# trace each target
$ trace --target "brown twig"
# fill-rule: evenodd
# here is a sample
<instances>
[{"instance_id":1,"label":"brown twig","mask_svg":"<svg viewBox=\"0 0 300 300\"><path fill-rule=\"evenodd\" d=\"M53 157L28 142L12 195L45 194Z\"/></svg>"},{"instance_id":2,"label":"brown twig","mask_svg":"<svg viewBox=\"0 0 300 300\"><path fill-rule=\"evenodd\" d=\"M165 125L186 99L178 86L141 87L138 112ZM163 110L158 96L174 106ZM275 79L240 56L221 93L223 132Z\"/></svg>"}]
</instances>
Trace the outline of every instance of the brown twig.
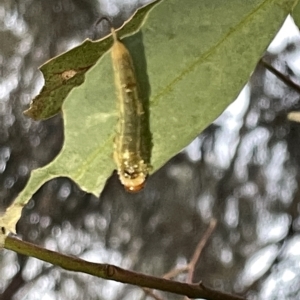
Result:
<instances>
[{"instance_id":1,"label":"brown twig","mask_svg":"<svg viewBox=\"0 0 300 300\"><path fill-rule=\"evenodd\" d=\"M193 278L196 265L205 246L206 245L209 238L213 232L217 224L217 223L216 219L212 219L210 222L209 226L203 236L199 242L197 246L190 262L188 265L188 273L186 282L188 283L192 283L193 282ZM189 299L186 295L184 300L188 300Z\"/></svg>"},{"instance_id":2,"label":"brown twig","mask_svg":"<svg viewBox=\"0 0 300 300\"><path fill-rule=\"evenodd\" d=\"M201 239L198 244L191 260L189 264L188 265L188 271L189 269L186 283L192 283L193 279L194 272L196 265L205 246L206 245L209 238L213 232L217 224L217 223L216 219L212 219L210 222L209 226Z\"/></svg>"},{"instance_id":3,"label":"brown twig","mask_svg":"<svg viewBox=\"0 0 300 300\"><path fill-rule=\"evenodd\" d=\"M189 270L189 266L188 264L186 265L185 266L172 269L172 270L165 274L163 276L164 279L171 279L177 277L178 275L188 271Z\"/></svg>"},{"instance_id":4,"label":"brown twig","mask_svg":"<svg viewBox=\"0 0 300 300\"><path fill-rule=\"evenodd\" d=\"M200 256L203 249L206 244L208 239L214 230L217 223L216 219L212 219L210 223L208 228L201 239L198 244L191 260L188 264L182 267L172 269L172 270L162 276L166 279L171 279L185 272L189 273L188 278L189 276L189 280L187 282L191 283L192 281L192 277L194 272L195 266Z\"/></svg>"},{"instance_id":5,"label":"brown twig","mask_svg":"<svg viewBox=\"0 0 300 300\"><path fill-rule=\"evenodd\" d=\"M144 292L154 299L157 300L164 300L164 299L154 293L153 289L145 288L143 288Z\"/></svg>"},{"instance_id":6,"label":"brown twig","mask_svg":"<svg viewBox=\"0 0 300 300\"><path fill-rule=\"evenodd\" d=\"M205 246L206 245L209 238L213 232L217 224L217 221L213 218L210 222L209 226L197 245L193 255L192 258L188 264L182 267L173 269L167 273L163 275L164 280L165 279L171 279L185 272L188 272L187 278L186 282L192 284L194 272L196 265ZM147 293L151 296L155 299L157 299L153 296L156 296L153 291L154 290L150 290L151 294ZM201 283L198 285L200 286L203 284ZM185 297L185 299L190 299L187 297Z\"/></svg>"},{"instance_id":7,"label":"brown twig","mask_svg":"<svg viewBox=\"0 0 300 300\"><path fill-rule=\"evenodd\" d=\"M261 64L269 71L272 73L283 82L288 86L290 87L299 93L300 93L300 86L295 83L287 76L278 71L278 70L268 63L262 59L258 62Z\"/></svg>"},{"instance_id":8,"label":"brown twig","mask_svg":"<svg viewBox=\"0 0 300 300\"><path fill-rule=\"evenodd\" d=\"M211 289L200 284L191 284L169 280L127 270L108 264L102 264L89 262L79 258L66 255L53 251L44 248L18 239L9 235L5 241L5 248L24 255L30 256L61 267L69 271L81 272L105 279L111 280L143 287L165 291L181 295L185 295L191 298L203 298L209 300L242 300L243 298Z\"/></svg>"}]
</instances>

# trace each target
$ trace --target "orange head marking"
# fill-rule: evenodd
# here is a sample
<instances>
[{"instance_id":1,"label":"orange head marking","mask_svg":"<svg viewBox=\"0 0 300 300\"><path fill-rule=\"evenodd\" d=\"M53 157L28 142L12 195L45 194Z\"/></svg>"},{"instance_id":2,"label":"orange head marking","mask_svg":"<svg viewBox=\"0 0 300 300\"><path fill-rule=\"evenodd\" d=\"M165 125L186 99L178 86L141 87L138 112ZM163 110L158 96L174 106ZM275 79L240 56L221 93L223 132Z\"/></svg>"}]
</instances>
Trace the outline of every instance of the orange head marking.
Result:
<instances>
[{"instance_id":1,"label":"orange head marking","mask_svg":"<svg viewBox=\"0 0 300 300\"><path fill-rule=\"evenodd\" d=\"M136 193L140 191L144 188L145 184L145 182L142 183L142 184L135 186L124 186L125 190L128 192L132 193Z\"/></svg>"},{"instance_id":2,"label":"orange head marking","mask_svg":"<svg viewBox=\"0 0 300 300\"><path fill-rule=\"evenodd\" d=\"M141 172L135 172L131 174L129 174L126 172L122 173L119 174L119 175L121 183L123 184L126 191L134 193L142 190L145 184L146 178L147 175L145 173Z\"/></svg>"}]
</instances>

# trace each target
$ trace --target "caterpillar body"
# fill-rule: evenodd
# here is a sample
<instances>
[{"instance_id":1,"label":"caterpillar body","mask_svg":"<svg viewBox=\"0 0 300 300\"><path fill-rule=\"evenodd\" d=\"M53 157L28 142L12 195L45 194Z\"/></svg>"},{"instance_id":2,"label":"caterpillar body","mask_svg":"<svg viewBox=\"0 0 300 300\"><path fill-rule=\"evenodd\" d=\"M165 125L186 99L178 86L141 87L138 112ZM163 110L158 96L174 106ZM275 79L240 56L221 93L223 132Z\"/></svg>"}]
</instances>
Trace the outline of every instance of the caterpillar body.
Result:
<instances>
[{"instance_id":1,"label":"caterpillar body","mask_svg":"<svg viewBox=\"0 0 300 300\"><path fill-rule=\"evenodd\" d=\"M111 54L114 72L115 84L118 96L117 107L118 105L118 114L117 133L114 142L114 159L118 169L119 179L127 191L132 192L138 192L143 188L148 174L149 167L150 167L143 156L144 152L142 148L143 120L143 116L145 113L142 101L139 94L139 90L137 81L131 56L128 50L124 44L120 42L113 27L110 27L114 41L111 50Z\"/></svg>"}]
</instances>

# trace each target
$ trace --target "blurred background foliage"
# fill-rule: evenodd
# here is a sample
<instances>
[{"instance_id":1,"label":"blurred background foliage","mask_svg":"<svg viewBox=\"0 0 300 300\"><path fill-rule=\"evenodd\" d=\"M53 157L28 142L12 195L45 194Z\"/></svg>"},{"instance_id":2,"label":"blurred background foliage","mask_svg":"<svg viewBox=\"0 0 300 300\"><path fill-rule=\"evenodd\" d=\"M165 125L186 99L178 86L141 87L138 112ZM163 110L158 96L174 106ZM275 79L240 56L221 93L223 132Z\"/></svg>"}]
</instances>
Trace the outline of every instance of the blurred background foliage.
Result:
<instances>
[{"instance_id":1,"label":"blurred background foliage","mask_svg":"<svg viewBox=\"0 0 300 300\"><path fill-rule=\"evenodd\" d=\"M194 281L201 281L213 288L244 295L251 299L300 299L300 225L299 208L300 124L288 121L287 112L299 110L299 95L259 64L250 80L238 99L209 127L185 149L149 178L146 188L138 194L126 194L115 173L109 179L100 198L84 193L70 179L58 178L44 185L33 197L25 208L16 229L23 239L63 253L74 255L96 262L107 262L144 273L160 276L174 267L186 265L213 216L218 220L218 226L203 252L195 272ZM89 0L17 1L0 0L0 180L0 202L2 210L8 206L25 185L31 170L50 162L59 151L63 142L63 131L61 115L39 123L23 116L22 112L41 88L43 80L37 68L47 60L79 43L87 37L99 38L108 32L94 32L93 23L102 15L111 16L116 27L129 17L135 9L148 1ZM4 250L0 254L0 299L28 299L32 300L69 299L151 299L139 288L103 280L86 275L68 272L49 264ZM300 34L290 19L288 29L282 33L279 46L270 48L264 59L300 85ZM174 295L157 294L168 299L181 299Z\"/></svg>"}]
</instances>

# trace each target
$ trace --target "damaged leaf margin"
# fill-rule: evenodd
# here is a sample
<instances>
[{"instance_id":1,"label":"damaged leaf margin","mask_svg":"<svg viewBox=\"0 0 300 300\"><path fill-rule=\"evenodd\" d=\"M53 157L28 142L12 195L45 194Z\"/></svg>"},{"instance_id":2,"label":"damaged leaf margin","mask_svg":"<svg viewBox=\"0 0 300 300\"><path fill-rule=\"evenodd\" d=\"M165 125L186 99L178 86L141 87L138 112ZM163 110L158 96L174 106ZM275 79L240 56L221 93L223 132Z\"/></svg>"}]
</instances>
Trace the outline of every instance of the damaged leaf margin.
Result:
<instances>
[{"instance_id":1,"label":"damaged leaf margin","mask_svg":"<svg viewBox=\"0 0 300 300\"><path fill-rule=\"evenodd\" d=\"M82 44L48 61L40 67L40 69L44 77L45 83L39 95L37 96L31 101L29 109L24 111L25 115L35 120L44 120L52 117L61 111L62 104L70 92L73 88L79 86L84 82L86 72L90 70L103 55L105 53L111 48L113 41L112 36L106 37L97 41L93 41L89 39L85 40ZM129 20L128 19L118 31L118 37L121 38L135 33L142 26L149 11L162 0L157 0L138 9Z\"/></svg>"}]
</instances>

